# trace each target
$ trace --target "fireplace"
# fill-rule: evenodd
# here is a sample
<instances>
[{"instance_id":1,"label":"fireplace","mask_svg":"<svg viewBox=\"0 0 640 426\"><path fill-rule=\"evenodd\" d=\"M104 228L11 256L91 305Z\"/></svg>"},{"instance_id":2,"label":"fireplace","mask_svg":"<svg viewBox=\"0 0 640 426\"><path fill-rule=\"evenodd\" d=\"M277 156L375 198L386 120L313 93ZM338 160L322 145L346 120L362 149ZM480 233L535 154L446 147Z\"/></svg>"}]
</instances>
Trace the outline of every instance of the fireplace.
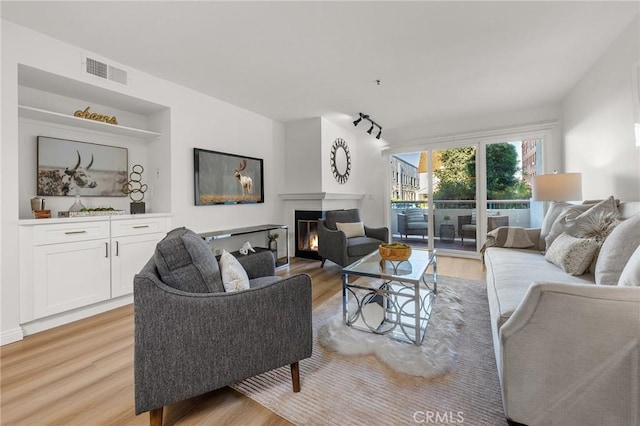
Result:
<instances>
[{"instance_id":1,"label":"fireplace","mask_svg":"<svg viewBox=\"0 0 640 426\"><path fill-rule=\"evenodd\" d=\"M318 225L318 220L323 217L323 212L321 211L296 210L294 214L295 226L295 257L319 260L321 259L317 252L318 250L318 237L317 233Z\"/></svg>"}]
</instances>

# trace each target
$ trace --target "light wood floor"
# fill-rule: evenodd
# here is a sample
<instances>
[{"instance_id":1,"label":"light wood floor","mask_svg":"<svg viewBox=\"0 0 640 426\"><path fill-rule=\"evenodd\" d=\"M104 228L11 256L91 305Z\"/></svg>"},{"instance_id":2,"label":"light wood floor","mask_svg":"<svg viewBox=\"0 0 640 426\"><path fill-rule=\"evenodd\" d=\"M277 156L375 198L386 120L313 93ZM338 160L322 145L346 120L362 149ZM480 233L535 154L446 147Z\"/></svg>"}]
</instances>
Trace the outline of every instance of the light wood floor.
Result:
<instances>
[{"instance_id":1,"label":"light wood floor","mask_svg":"<svg viewBox=\"0 0 640 426\"><path fill-rule=\"evenodd\" d=\"M109 312L29 336L25 340L1 347L0 367L1 389L0 425L148 425L149 414L134 416L133 351L133 306L129 305ZM164 425L289 425L287 421L232 389L225 388L164 408ZM294 258L288 270L279 272L283 276L307 272L313 279L313 307L319 305L341 289L340 267L329 262L321 269L320 262ZM439 256L438 261L438 274L484 281L484 274L478 260ZM301 384L304 392L304 377Z\"/></svg>"}]
</instances>

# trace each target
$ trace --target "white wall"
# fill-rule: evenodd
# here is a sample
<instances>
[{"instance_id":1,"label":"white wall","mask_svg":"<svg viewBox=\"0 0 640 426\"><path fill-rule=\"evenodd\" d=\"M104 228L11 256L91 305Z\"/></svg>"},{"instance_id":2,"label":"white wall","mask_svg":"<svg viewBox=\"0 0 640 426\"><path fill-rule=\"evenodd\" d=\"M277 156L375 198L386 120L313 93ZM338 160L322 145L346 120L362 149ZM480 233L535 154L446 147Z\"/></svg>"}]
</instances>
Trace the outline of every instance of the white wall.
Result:
<instances>
[{"instance_id":1,"label":"white wall","mask_svg":"<svg viewBox=\"0 0 640 426\"><path fill-rule=\"evenodd\" d=\"M380 151L385 141L379 141L362 131L350 127L346 128L326 118L318 117L287 123L285 129L286 182L283 186L283 215L285 222L290 228L290 239L292 251L294 250L294 210L323 210L360 208L363 221L370 226L384 226L386 222L385 215L385 198L386 186L385 163ZM330 159L331 149L336 138L343 138L348 145L352 163L349 179L343 184L338 183L333 176Z\"/></svg>"},{"instance_id":2,"label":"white wall","mask_svg":"<svg viewBox=\"0 0 640 426\"><path fill-rule=\"evenodd\" d=\"M285 182L280 193L317 193L322 191L322 182L320 178L322 167L321 140L321 119L316 117L287 123L285 127Z\"/></svg>"},{"instance_id":3,"label":"white wall","mask_svg":"<svg viewBox=\"0 0 640 426\"><path fill-rule=\"evenodd\" d=\"M640 148L635 146L634 133L632 78L632 66L640 60L640 22L638 15L612 44L608 50L575 86L562 103L564 138L564 158L566 171L582 172L583 192L583 199L598 199L613 195L623 200L640 200Z\"/></svg>"},{"instance_id":4,"label":"white wall","mask_svg":"<svg viewBox=\"0 0 640 426\"><path fill-rule=\"evenodd\" d=\"M152 170L159 169L159 177L154 177L155 194L163 203L170 202L173 226L187 226L199 232L282 221L282 210L278 196L284 180L284 126L274 121L175 84L127 67L131 83L128 88L101 82L89 82L116 92L168 107L170 111L159 114L153 120L171 120L162 127L170 133L149 145L149 160ZM19 280L18 231L20 188L18 179L6 179L7 176L20 176L25 167L34 167L36 158L21 158L19 149L18 92L18 63L80 81L87 81L81 72L82 49L53 39L6 21L2 21L2 122L0 156L3 177L0 198L2 208L0 229L2 233L0 275L2 302L0 331L3 343L20 338L19 317ZM249 205L194 206L193 147L264 158L265 203Z\"/></svg>"},{"instance_id":5,"label":"white wall","mask_svg":"<svg viewBox=\"0 0 640 426\"><path fill-rule=\"evenodd\" d=\"M364 194L361 204L361 217L366 225L373 227L378 227L387 226L388 222L388 218L390 194L388 193L389 185L389 166L387 157L382 154L382 147L387 144L382 140L378 140L365 132L361 132L357 137L358 154L357 161L357 167L355 163L354 165L357 169L358 192Z\"/></svg>"},{"instance_id":6,"label":"white wall","mask_svg":"<svg viewBox=\"0 0 640 426\"><path fill-rule=\"evenodd\" d=\"M345 128L325 118L321 118L321 153L322 163L321 174L322 190L331 193L359 193L361 189L361 183L359 177L366 171L367 166L359 156L359 142L356 137L354 129ZM331 152L334 142L338 138L343 139L347 144L351 160L351 168L348 180L342 184L335 179L331 166Z\"/></svg>"}]
</instances>

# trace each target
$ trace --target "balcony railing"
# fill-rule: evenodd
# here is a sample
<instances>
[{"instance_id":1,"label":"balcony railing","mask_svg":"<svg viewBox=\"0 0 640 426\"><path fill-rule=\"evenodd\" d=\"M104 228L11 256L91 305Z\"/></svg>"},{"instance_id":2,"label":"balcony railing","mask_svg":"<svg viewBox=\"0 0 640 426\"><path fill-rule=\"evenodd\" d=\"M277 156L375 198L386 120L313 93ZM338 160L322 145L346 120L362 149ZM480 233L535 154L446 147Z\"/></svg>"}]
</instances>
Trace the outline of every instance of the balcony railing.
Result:
<instances>
[{"instance_id":1,"label":"balcony railing","mask_svg":"<svg viewBox=\"0 0 640 426\"><path fill-rule=\"evenodd\" d=\"M492 210L521 209L530 209L530 200L491 200L487 202L487 209ZM436 210L441 209L472 209L476 207L476 200L434 200L433 202ZM409 208L422 208L426 210L428 206L428 201L410 200L391 200L391 207L394 211L398 209L403 210Z\"/></svg>"},{"instance_id":2,"label":"balcony railing","mask_svg":"<svg viewBox=\"0 0 640 426\"><path fill-rule=\"evenodd\" d=\"M509 225L525 227L532 227L539 226L540 221L535 218L539 216L538 212L541 208L540 203L533 203L529 200L491 200L487 202L487 208L488 214L494 215L509 216ZM449 223L454 225L456 236L458 236L457 221L457 216L470 215L473 209L477 208L475 200L434 200L434 212L435 226L433 227L435 234L435 238L439 237L439 224ZM391 225L393 234L397 233L397 214L404 210L411 208L422 208L428 214L428 204L426 201L402 200L393 200L390 205L391 207ZM444 220L445 216L449 216L449 220Z\"/></svg>"}]
</instances>

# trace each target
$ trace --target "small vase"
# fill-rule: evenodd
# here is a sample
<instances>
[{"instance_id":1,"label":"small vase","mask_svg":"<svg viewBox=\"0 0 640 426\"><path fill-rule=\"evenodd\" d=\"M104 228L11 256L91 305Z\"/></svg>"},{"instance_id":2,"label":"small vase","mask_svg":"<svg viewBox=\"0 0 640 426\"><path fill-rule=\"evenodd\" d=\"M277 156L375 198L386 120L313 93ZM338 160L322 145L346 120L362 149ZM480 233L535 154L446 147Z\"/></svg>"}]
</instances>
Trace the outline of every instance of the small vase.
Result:
<instances>
[{"instance_id":1,"label":"small vase","mask_svg":"<svg viewBox=\"0 0 640 426\"><path fill-rule=\"evenodd\" d=\"M76 195L75 196L75 200L74 204L70 207L68 211L73 212L78 212L85 208L86 207L82 204L80 195L78 194Z\"/></svg>"},{"instance_id":2,"label":"small vase","mask_svg":"<svg viewBox=\"0 0 640 426\"><path fill-rule=\"evenodd\" d=\"M278 247L277 240L270 240L269 243L269 248L274 254L277 259L278 251Z\"/></svg>"}]
</instances>

